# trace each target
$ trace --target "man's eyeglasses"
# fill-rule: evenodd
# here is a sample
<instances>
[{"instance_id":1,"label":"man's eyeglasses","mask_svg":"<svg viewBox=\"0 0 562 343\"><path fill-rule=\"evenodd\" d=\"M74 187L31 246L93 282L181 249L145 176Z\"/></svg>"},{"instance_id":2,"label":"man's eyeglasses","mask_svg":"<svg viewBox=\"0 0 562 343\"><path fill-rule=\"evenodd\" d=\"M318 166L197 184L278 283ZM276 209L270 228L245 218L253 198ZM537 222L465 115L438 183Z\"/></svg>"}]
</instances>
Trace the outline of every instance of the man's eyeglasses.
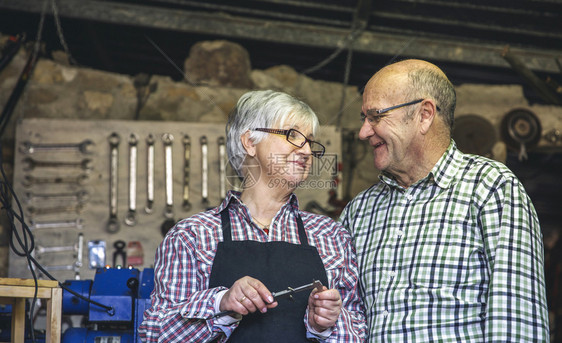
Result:
<instances>
[{"instance_id":1,"label":"man's eyeglasses","mask_svg":"<svg viewBox=\"0 0 562 343\"><path fill-rule=\"evenodd\" d=\"M325 151L325 147L321 144L315 141L308 139L304 134L299 131L295 129L290 129L286 130L282 129L256 128L255 127L254 131L258 131L285 136L287 141L296 147L301 148L308 142L310 145L311 150L311 154L315 157L320 158L324 155Z\"/></svg>"},{"instance_id":2,"label":"man's eyeglasses","mask_svg":"<svg viewBox=\"0 0 562 343\"><path fill-rule=\"evenodd\" d=\"M387 108L375 110L371 110L380 116L373 116L372 121L377 122L377 123L386 115L382 116L381 115L395 109L413 105L421 102L425 99L419 99L412 101L393 106ZM361 113L361 121L365 120L367 116L363 113ZM440 110L439 106L436 106L437 111L441 111Z\"/></svg>"}]
</instances>

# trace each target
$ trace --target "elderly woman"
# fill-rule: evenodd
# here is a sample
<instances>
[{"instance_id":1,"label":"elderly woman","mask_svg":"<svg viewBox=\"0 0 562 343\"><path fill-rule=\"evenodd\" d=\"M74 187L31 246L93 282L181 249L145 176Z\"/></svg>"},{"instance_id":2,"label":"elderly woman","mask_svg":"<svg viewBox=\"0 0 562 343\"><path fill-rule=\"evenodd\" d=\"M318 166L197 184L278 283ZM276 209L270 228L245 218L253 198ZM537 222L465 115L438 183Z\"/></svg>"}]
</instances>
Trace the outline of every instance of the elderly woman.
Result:
<instances>
[{"instance_id":1,"label":"elderly woman","mask_svg":"<svg viewBox=\"0 0 562 343\"><path fill-rule=\"evenodd\" d=\"M155 282L151 307L146 312L140 329L141 339L151 342L307 342L311 340L333 342L363 342L365 333L365 318L357 287L358 276L354 249L348 232L328 217L301 211L293 191L308 175L313 158L322 158L325 147L313 139L319 125L317 117L308 105L284 93L269 91L251 91L242 96L230 116L227 128L227 146L230 162L243 180L243 193L230 191L220 206L178 222L167 234L156 253ZM274 292L311 283L317 279L324 285L311 291L294 293L292 299L274 298Z\"/></svg>"}]
</instances>

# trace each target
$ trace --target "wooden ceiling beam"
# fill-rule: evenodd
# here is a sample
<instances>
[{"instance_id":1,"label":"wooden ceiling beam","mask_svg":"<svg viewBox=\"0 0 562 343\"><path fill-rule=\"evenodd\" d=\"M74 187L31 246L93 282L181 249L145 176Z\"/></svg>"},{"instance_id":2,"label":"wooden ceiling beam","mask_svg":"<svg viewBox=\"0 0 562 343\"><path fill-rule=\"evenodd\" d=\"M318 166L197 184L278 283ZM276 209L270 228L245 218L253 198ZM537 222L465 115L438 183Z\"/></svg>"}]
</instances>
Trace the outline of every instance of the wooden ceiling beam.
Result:
<instances>
[{"instance_id":1,"label":"wooden ceiling beam","mask_svg":"<svg viewBox=\"0 0 562 343\"><path fill-rule=\"evenodd\" d=\"M221 13L200 12L97 0L57 0L58 12L63 19L68 18L183 32L218 36L222 39L240 39L273 42L301 46L325 48L341 48L350 32L349 30L324 26L240 17ZM501 55L505 46L430 38L364 31L354 43L354 50L359 53L392 56L396 54L435 61L490 67L511 68ZM562 50L540 50L511 47L510 52L514 55L529 69L536 72L560 73L559 65L562 64ZM1 0L0 9L28 12L40 14L44 0Z\"/></svg>"}]
</instances>

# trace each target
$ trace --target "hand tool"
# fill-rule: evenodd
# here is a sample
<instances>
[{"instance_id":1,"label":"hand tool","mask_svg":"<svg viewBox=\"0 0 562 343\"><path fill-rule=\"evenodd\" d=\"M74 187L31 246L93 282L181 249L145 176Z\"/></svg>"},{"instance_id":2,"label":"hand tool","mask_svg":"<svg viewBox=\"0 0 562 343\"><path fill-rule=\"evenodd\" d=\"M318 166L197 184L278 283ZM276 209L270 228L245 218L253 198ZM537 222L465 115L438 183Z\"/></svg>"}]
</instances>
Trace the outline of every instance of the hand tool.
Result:
<instances>
[{"instance_id":1,"label":"hand tool","mask_svg":"<svg viewBox=\"0 0 562 343\"><path fill-rule=\"evenodd\" d=\"M118 266L117 261L118 257L119 259L120 257L121 261L120 267L126 267L126 253L125 249L126 243L122 240L118 240L113 243L115 250L113 254L113 265L112 265L114 268Z\"/></svg>"},{"instance_id":2,"label":"hand tool","mask_svg":"<svg viewBox=\"0 0 562 343\"><path fill-rule=\"evenodd\" d=\"M83 243L83 234L79 232L77 241L75 244L67 246L46 246L36 245L35 250L36 254L42 255L43 254L50 253L54 253L70 251L75 251L77 254L81 252L81 247Z\"/></svg>"},{"instance_id":3,"label":"hand tool","mask_svg":"<svg viewBox=\"0 0 562 343\"><path fill-rule=\"evenodd\" d=\"M27 157L22 160L23 166L23 171L30 171L36 168L58 168L62 167L79 168L86 171L90 171L93 169L92 160L90 159L84 159L80 161L40 161Z\"/></svg>"},{"instance_id":4,"label":"hand tool","mask_svg":"<svg viewBox=\"0 0 562 343\"><path fill-rule=\"evenodd\" d=\"M317 291L322 291L323 286L321 282L318 280L314 280L312 283L298 287L294 288L289 287L285 290L278 292L271 293L275 301L279 299L287 297L292 298L292 295L299 292L312 289L317 289Z\"/></svg>"},{"instance_id":5,"label":"hand tool","mask_svg":"<svg viewBox=\"0 0 562 343\"><path fill-rule=\"evenodd\" d=\"M81 232L78 236L76 260L74 263L67 265L42 265L42 268L47 271L62 271L69 270L74 271L76 280L80 280L80 269L83 264L83 235ZM37 257L40 258L40 256Z\"/></svg>"},{"instance_id":6,"label":"hand tool","mask_svg":"<svg viewBox=\"0 0 562 343\"><path fill-rule=\"evenodd\" d=\"M320 292L323 288L323 284L318 280L313 280L313 282L296 288L289 287L285 290L277 292L273 292L272 295L275 301L279 300L277 299L288 298L292 299L293 294L300 292L313 289L317 289ZM218 318L223 316L232 314L237 313L234 311L223 311L218 313L210 318Z\"/></svg>"},{"instance_id":7,"label":"hand tool","mask_svg":"<svg viewBox=\"0 0 562 343\"><path fill-rule=\"evenodd\" d=\"M184 211L189 211L191 208L191 204L189 200L189 195L190 161L190 157L191 143L189 135L183 135L184 155L184 170L183 168L184 176L183 201L182 206Z\"/></svg>"},{"instance_id":8,"label":"hand tool","mask_svg":"<svg viewBox=\"0 0 562 343\"><path fill-rule=\"evenodd\" d=\"M20 146L20 151L25 154L33 154L39 152L52 152L56 151L67 152L78 152L84 154L92 154L91 147L96 144L91 140L87 139L79 143L72 143L50 144L44 144L32 143L29 141L24 141Z\"/></svg>"},{"instance_id":9,"label":"hand tool","mask_svg":"<svg viewBox=\"0 0 562 343\"><path fill-rule=\"evenodd\" d=\"M44 269L48 271L73 270L75 274L75 279L78 280L80 279L80 269L83 264L83 235L81 232L78 236L77 260L73 264L67 265L57 265L43 266Z\"/></svg>"},{"instance_id":10,"label":"hand tool","mask_svg":"<svg viewBox=\"0 0 562 343\"><path fill-rule=\"evenodd\" d=\"M147 151L147 200L145 208L145 213L150 214L153 212L154 194L154 161L155 155L154 148L155 140L153 135L150 133L146 139Z\"/></svg>"},{"instance_id":11,"label":"hand tool","mask_svg":"<svg viewBox=\"0 0 562 343\"><path fill-rule=\"evenodd\" d=\"M175 222L173 218L174 214L173 207L173 174L172 151L173 135L169 133L165 133L162 137L164 145L165 153L165 185L166 205L164 213L165 219L161 226L161 232L163 236L174 226Z\"/></svg>"},{"instance_id":12,"label":"hand tool","mask_svg":"<svg viewBox=\"0 0 562 343\"><path fill-rule=\"evenodd\" d=\"M81 230L83 227L83 221L80 217L75 220L51 221L30 221L30 229L33 230L47 229L70 228L75 228Z\"/></svg>"},{"instance_id":13,"label":"hand tool","mask_svg":"<svg viewBox=\"0 0 562 343\"><path fill-rule=\"evenodd\" d=\"M29 192L25 192L26 201L28 204L33 202L42 201L55 201L53 202L71 201L81 203L86 202L89 198L89 192L82 190L81 191L70 193L45 193L41 194Z\"/></svg>"},{"instance_id":14,"label":"hand tool","mask_svg":"<svg viewBox=\"0 0 562 343\"><path fill-rule=\"evenodd\" d=\"M84 185L89 178L87 174L82 174L75 177L74 176L70 177L62 177L58 176L50 177L35 177L30 175L26 175L23 177L22 184L25 188L30 188L35 185L52 184L65 184Z\"/></svg>"},{"instance_id":15,"label":"hand tool","mask_svg":"<svg viewBox=\"0 0 562 343\"><path fill-rule=\"evenodd\" d=\"M201 162L202 168L201 178L202 182L201 194L202 200L202 205L207 208L209 204L208 195L208 144L206 135L200 138L201 149L202 163Z\"/></svg>"},{"instance_id":16,"label":"hand tool","mask_svg":"<svg viewBox=\"0 0 562 343\"><path fill-rule=\"evenodd\" d=\"M108 137L108 141L110 146L110 176L109 180L110 186L110 197L109 202L110 206L110 213L108 221L106 225L106 231L109 233L114 233L118 231L120 226L117 217L118 205L117 207L118 193L118 147L120 143L120 137L115 131Z\"/></svg>"},{"instance_id":17,"label":"hand tool","mask_svg":"<svg viewBox=\"0 0 562 343\"><path fill-rule=\"evenodd\" d=\"M129 226L134 226L136 223L136 197L137 157L137 146L138 140L137 136L132 132L129 137L129 192L128 196L129 204L128 212L124 220L125 224Z\"/></svg>"},{"instance_id":18,"label":"hand tool","mask_svg":"<svg viewBox=\"0 0 562 343\"><path fill-rule=\"evenodd\" d=\"M28 211L31 217L34 218L38 216L53 214L68 213L75 213L80 214L84 207L84 204L78 203L77 205L71 206L66 206L44 207L36 207L32 206L28 207Z\"/></svg>"}]
</instances>

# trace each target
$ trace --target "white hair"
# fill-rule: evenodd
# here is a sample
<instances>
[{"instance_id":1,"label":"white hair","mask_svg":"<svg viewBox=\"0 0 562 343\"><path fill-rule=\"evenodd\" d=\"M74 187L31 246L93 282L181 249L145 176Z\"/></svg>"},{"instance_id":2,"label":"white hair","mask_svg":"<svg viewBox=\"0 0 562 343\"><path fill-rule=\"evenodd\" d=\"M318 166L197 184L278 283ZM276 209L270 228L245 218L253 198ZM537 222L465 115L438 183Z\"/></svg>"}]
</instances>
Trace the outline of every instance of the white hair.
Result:
<instances>
[{"instance_id":1,"label":"white hair","mask_svg":"<svg viewBox=\"0 0 562 343\"><path fill-rule=\"evenodd\" d=\"M229 116L226 128L226 133L227 139L226 143L229 161L240 177L242 164L247 155L246 151L241 142L241 136L250 130L250 139L257 144L268 134L266 133L252 130L259 128L282 128L288 120L301 124L310 125L314 136L319 128L319 122L317 117L313 110L305 103L286 93L269 90L263 90L261 91L250 91L241 96L239 100Z\"/></svg>"}]
</instances>

